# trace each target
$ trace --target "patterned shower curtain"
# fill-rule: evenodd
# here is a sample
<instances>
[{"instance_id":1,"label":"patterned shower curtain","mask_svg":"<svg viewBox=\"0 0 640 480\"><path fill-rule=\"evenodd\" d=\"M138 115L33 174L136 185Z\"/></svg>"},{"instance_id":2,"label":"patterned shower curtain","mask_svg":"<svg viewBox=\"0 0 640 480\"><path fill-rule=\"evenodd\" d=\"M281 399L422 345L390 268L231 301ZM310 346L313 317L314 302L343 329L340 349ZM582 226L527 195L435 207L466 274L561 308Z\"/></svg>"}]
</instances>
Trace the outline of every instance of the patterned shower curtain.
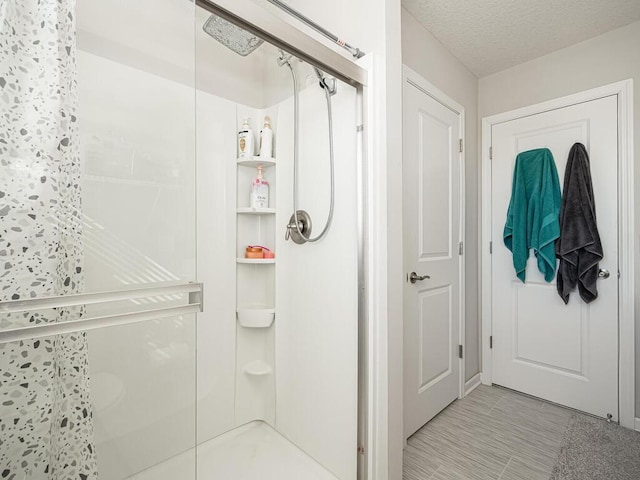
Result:
<instances>
[{"instance_id":1,"label":"patterned shower curtain","mask_svg":"<svg viewBox=\"0 0 640 480\"><path fill-rule=\"evenodd\" d=\"M80 170L77 107L75 0L1 0L0 5L0 300L24 299L81 292L83 287ZM97 471L89 388L87 340L84 332L0 345L0 480L97 480ZM74 319L83 313L79 308L34 311L24 315L0 315L0 329Z\"/></svg>"}]
</instances>

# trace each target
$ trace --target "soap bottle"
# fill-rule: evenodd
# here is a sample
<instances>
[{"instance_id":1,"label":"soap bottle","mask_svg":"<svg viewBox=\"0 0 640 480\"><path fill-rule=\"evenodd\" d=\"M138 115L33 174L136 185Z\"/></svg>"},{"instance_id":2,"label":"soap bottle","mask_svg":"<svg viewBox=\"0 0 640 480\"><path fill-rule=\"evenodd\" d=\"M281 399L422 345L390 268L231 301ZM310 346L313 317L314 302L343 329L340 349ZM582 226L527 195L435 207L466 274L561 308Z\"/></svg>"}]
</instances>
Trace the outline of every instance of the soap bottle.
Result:
<instances>
[{"instance_id":1,"label":"soap bottle","mask_svg":"<svg viewBox=\"0 0 640 480\"><path fill-rule=\"evenodd\" d=\"M250 118L246 117L243 121L243 125L241 129L238 134L238 156L242 158L245 157L252 157L254 154L254 141L253 132L249 124Z\"/></svg>"},{"instance_id":2,"label":"soap bottle","mask_svg":"<svg viewBox=\"0 0 640 480\"><path fill-rule=\"evenodd\" d=\"M250 202L250 208L269 208L269 184L263 177L263 167L259 166L257 169L257 176L252 183L251 187Z\"/></svg>"},{"instance_id":3,"label":"soap bottle","mask_svg":"<svg viewBox=\"0 0 640 480\"><path fill-rule=\"evenodd\" d=\"M260 140L259 155L264 158L271 158L273 154L273 131L270 124L270 117L265 115L264 125L260 132Z\"/></svg>"}]
</instances>

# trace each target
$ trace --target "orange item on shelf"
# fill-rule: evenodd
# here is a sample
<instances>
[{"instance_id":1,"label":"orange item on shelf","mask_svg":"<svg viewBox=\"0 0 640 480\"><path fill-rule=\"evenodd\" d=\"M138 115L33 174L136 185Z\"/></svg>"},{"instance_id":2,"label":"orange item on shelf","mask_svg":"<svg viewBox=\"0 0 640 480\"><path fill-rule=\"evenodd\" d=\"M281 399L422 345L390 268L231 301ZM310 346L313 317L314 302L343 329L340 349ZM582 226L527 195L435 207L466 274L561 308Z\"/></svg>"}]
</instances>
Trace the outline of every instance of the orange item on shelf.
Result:
<instances>
[{"instance_id":1,"label":"orange item on shelf","mask_svg":"<svg viewBox=\"0 0 640 480\"><path fill-rule=\"evenodd\" d=\"M247 246L245 254L245 258L264 258L264 255L263 248L261 247Z\"/></svg>"},{"instance_id":2,"label":"orange item on shelf","mask_svg":"<svg viewBox=\"0 0 640 480\"><path fill-rule=\"evenodd\" d=\"M250 246L246 247L245 258L264 258L271 259L275 258L275 253L271 251L268 247L260 246L254 246L248 245Z\"/></svg>"}]
</instances>

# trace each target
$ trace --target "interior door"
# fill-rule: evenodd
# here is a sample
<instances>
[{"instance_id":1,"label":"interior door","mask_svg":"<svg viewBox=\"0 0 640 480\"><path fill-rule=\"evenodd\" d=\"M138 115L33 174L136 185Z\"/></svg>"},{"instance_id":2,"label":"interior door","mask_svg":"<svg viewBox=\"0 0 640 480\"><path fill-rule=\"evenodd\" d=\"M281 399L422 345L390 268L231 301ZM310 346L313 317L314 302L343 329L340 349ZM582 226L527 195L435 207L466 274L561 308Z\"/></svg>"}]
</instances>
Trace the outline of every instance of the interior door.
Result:
<instances>
[{"instance_id":1,"label":"interior door","mask_svg":"<svg viewBox=\"0 0 640 480\"><path fill-rule=\"evenodd\" d=\"M498 124L492 127L492 287L493 382L497 384L599 416L618 419L618 305L617 258L618 254L617 223L617 96L611 96ZM532 253L527 264L525 285L516 278L511 254L502 241L503 229L510 197L514 162L517 154L530 149L546 147L552 151L562 186L569 149L576 142L582 142L589 152L598 225L605 256L599 268L611 272L611 276L598 282L599 297L590 304L585 304L575 291L566 306L557 293L555 280L546 284L536 265L535 257Z\"/></svg>"},{"instance_id":2,"label":"interior door","mask_svg":"<svg viewBox=\"0 0 640 480\"><path fill-rule=\"evenodd\" d=\"M404 292L404 420L405 438L412 434L458 397L460 363L458 358L460 302L460 197L460 114L439 102L408 79L404 86L403 160L404 258L406 277Z\"/></svg>"}]
</instances>

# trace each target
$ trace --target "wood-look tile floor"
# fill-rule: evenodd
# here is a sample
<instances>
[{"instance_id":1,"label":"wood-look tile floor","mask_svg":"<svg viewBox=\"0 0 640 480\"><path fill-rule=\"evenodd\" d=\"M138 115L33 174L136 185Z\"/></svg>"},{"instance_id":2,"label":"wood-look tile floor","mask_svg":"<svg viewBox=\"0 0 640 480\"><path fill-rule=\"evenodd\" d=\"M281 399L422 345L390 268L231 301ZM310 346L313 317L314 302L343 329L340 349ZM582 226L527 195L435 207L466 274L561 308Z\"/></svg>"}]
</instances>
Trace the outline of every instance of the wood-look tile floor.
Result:
<instances>
[{"instance_id":1,"label":"wood-look tile floor","mask_svg":"<svg viewBox=\"0 0 640 480\"><path fill-rule=\"evenodd\" d=\"M564 433L569 422L572 411L500 388L481 385L463 399L455 401L410 438L404 452L404 480L549 480L558 456Z\"/></svg>"}]
</instances>

